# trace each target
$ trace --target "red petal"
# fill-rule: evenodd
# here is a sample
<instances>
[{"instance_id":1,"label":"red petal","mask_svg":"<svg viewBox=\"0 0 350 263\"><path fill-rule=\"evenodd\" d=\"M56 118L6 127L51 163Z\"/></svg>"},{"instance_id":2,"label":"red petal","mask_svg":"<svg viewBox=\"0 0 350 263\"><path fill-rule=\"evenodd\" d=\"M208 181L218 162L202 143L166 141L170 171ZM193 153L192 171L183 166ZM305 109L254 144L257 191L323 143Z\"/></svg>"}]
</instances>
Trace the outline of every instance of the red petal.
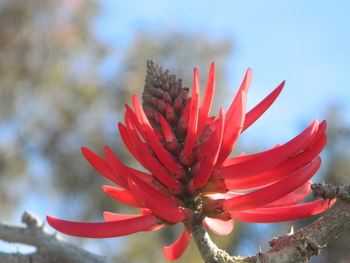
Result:
<instances>
[{"instance_id":1,"label":"red petal","mask_svg":"<svg viewBox=\"0 0 350 263\"><path fill-rule=\"evenodd\" d=\"M159 163L157 159L147 153L143 153L143 157L145 161L148 165L147 166L148 168L157 179L163 184L168 187L171 192L178 194L182 192L183 190L182 184L176 179L174 177L170 176L166 169Z\"/></svg>"},{"instance_id":2,"label":"red petal","mask_svg":"<svg viewBox=\"0 0 350 263\"><path fill-rule=\"evenodd\" d=\"M178 194L182 192L183 190L182 184L176 179L174 177L170 176L168 172L153 156L146 152L143 153L143 158L147 164L147 169L149 169L154 176L163 184L168 187L171 192Z\"/></svg>"},{"instance_id":3,"label":"red petal","mask_svg":"<svg viewBox=\"0 0 350 263\"><path fill-rule=\"evenodd\" d=\"M205 126L205 128L197 142L198 144L193 154L195 156L193 156L195 160L200 160L203 156L207 155L209 148L211 148L210 140L213 136L218 127L219 123L219 119L216 119L216 120L209 124Z\"/></svg>"},{"instance_id":4,"label":"red petal","mask_svg":"<svg viewBox=\"0 0 350 263\"><path fill-rule=\"evenodd\" d=\"M119 177L112 172L109 166L105 160L93 152L89 149L82 146L81 150L84 156L93 167L102 175L109 180L120 186L125 187L125 183L123 182L122 178Z\"/></svg>"},{"instance_id":5,"label":"red petal","mask_svg":"<svg viewBox=\"0 0 350 263\"><path fill-rule=\"evenodd\" d=\"M311 190L312 181L308 181L308 182L298 188L292 192L281 198L273 202L268 204L265 206L263 207L275 207L288 206L297 204L301 202L307 197Z\"/></svg>"},{"instance_id":6,"label":"red petal","mask_svg":"<svg viewBox=\"0 0 350 263\"><path fill-rule=\"evenodd\" d=\"M167 121L163 116L164 115L159 115L158 120L158 121L161 126L162 130L166 143L166 148L171 151L177 153L180 149L180 145L175 135L172 130L172 129Z\"/></svg>"},{"instance_id":7,"label":"red petal","mask_svg":"<svg viewBox=\"0 0 350 263\"><path fill-rule=\"evenodd\" d=\"M259 174L255 176L249 176L245 178L234 178L225 180L225 184L228 189L233 190L246 190L263 187L278 181L282 179L311 162L322 150L326 143L326 137L324 134L314 145L305 151L286 161L274 168L266 172Z\"/></svg>"},{"instance_id":8,"label":"red petal","mask_svg":"<svg viewBox=\"0 0 350 263\"><path fill-rule=\"evenodd\" d=\"M243 178L261 173L266 171L280 164L292 156L298 153L306 147L314 137L319 125L316 119L310 126L297 136L293 139L282 146L274 148L264 152L259 153L249 157L242 156L240 159L244 159L247 158L247 160L237 164L232 164L226 165L224 164L219 175L221 177L226 179L233 178Z\"/></svg>"},{"instance_id":9,"label":"red petal","mask_svg":"<svg viewBox=\"0 0 350 263\"><path fill-rule=\"evenodd\" d=\"M106 221L118 221L127 219L141 217L145 215L128 215L115 213L109 212L105 212L104 211L103 216ZM158 225L152 226L143 230L144 231L155 231L160 229L164 227L166 225L164 224L160 224ZM150 214L149 212L148 214Z\"/></svg>"},{"instance_id":10,"label":"red petal","mask_svg":"<svg viewBox=\"0 0 350 263\"><path fill-rule=\"evenodd\" d=\"M131 234L142 231L147 228L151 227L158 224L158 218L151 214L133 218L118 221L95 223L84 223L61 220L47 215L47 220L50 226L58 231L68 235L80 237L93 238L108 238L122 236Z\"/></svg>"},{"instance_id":11,"label":"red petal","mask_svg":"<svg viewBox=\"0 0 350 263\"><path fill-rule=\"evenodd\" d=\"M164 227L168 226L168 224L162 223L163 224L159 224L151 227L144 230L142 231L156 231ZM141 211L140 211L142 215L151 214L153 214L152 211L146 208L141 208Z\"/></svg>"},{"instance_id":12,"label":"red petal","mask_svg":"<svg viewBox=\"0 0 350 263\"><path fill-rule=\"evenodd\" d=\"M213 99L215 88L215 66L212 62L210 68L209 72L208 79L201 106L200 105L198 121L197 136L196 135L197 139L201 134L204 128L207 123L208 115L210 111Z\"/></svg>"},{"instance_id":13,"label":"red petal","mask_svg":"<svg viewBox=\"0 0 350 263\"><path fill-rule=\"evenodd\" d=\"M105 146L104 149L104 153L106 157L106 161L113 172L116 175L122 180L124 189L125 188L128 189L127 179L130 175L132 173L129 168L122 163L114 154L108 146Z\"/></svg>"},{"instance_id":14,"label":"red petal","mask_svg":"<svg viewBox=\"0 0 350 263\"><path fill-rule=\"evenodd\" d=\"M147 162L146 164L144 158L143 154L146 152L148 154L152 155L152 151L145 142L141 139L140 135L135 127L135 123L132 119L132 113L128 111L125 115L125 121L127 132L130 136L130 138L133 144L139 155L140 161L139 161L147 170Z\"/></svg>"},{"instance_id":15,"label":"red petal","mask_svg":"<svg viewBox=\"0 0 350 263\"><path fill-rule=\"evenodd\" d=\"M245 115L245 118L242 132L245 130L259 118L272 104L276 99L280 93L284 86L285 82L284 80L276 89L272 92L262 101Z\"/></svg>"},{"instance_id":16,"label":"red petal","mask_svg":"<svg viewBox=\"0 0 350 263\"><path fill-rule=\"evenodd\" d=\"M140 164L142 164L142 158L141 158L135 143L134 143L130 137L130 135L127 128L122 124L120 123L118 123L120 134L125 145L128 149L129 151Z\"/></svg>"},{"instance_id":17,"label":"red petal","mask_svg":"<svg viewBox=\"0 0 350 263\"><path fill-rule=\"evenodd\" d=\"M172 244L170 246L164 247L163 252L166 259L170 261L174 261L181 257L184 252L186 249L187 248L192 236L192 234L185 229L179 238Z\"/></svg>"},{"instance_id":18,"label":"red petal","mask_svg":"<svg viewBox=\"0 0 350 263\"><path fill-rule=\"evenodd\" d=\"M147 184L151 185L159 191L164 192L168 192L168 189L163 186L159 182L154 176L132 168L125 165L118 159L110 149L107 145L104 149L107 161L110 166L115 173L118 174L126 180L130 176L135 176L139 178L143 181L149 183ZM126 187L124 188L128 189L128 185L126 181Z\"/></svg>"},{"instance_id":19,"label":"red petal","mask_svg":"<svg viewBox=\"0 0 350 263\"><path fill-rule=\"evenodd\" d=\"M250 85L251 79L251 69L248 69L241 85L231 105L226 114L225 127L224 135L220 152L217 162L216 167L220 166L227 157L228 157L232 150L242 130L245 115L246 101L246 95L248 91Z\"/></svg>"},{"instance_id":20,"label":"red petal","mask_svg":"<svg viewBox=\"0 0 350 263\"><path fill-rule=\"evenodd\" d=\"M330 206L328 200L319 200L303 204L297 205L269 208L264 208L238 212L232 212L231 214L234 219L245 222L256 223L268 223L281 222L295 220L316 215L323 212L331 207L335 202L335 200L331 200Z\"/></svg>"},{"instance_id":21,"label":"red petal","mask_svg":"<svg viewBox=\"0 0 350 263\"><path fill-rule=\"evenodd\" d=\"M105 146L104 149L106 160L113 171L121 177L125 178L126 179L132 174L133 174L139 177L145 181L152 181L154 177L151 175L124 165L117 157L108 146Z\"/></svg>"},{"instance_id":22,"label":"red petal","mask_svg":"<svg viewBox=\"0 0 350 263\"><path fill-rule=\"evenodd\" d=\"M229 191L229 189L227 188L225 183L223 179L217 178L212 179L210 178L204 188L202 188L202 192L205 193L225 193ZM213 174L212 175L213 177Z\"/></svg>"},{"instance_id":23,"label":"red petal","mask_svg":"<svg viewBox=\"0 0 350 263\"><path fill-rule=\"evenodd\" d=\"M194 77L192 89L192 94L190 108L190 112L187 131L183 150L181 154L181 159L185 160L184 163L187 164L187 160L191 158L194 145L196 137L195 137L197 129L198 122L198 118L199 94L199 77L198 70L196 67L194 70Z\"/></svg>"},{"instance_id":24,"label":"red petal","mask_svg":"<svg viewBox=\"0 0 350 263\"><path fill-rule=\"evenodd\" d=\"M180 166L175 160L172 156L162 145L157 137L144 112L142 106L139 101L137 96L133 95L132 99L133 105L135 109L135 113L137 118L134 123L138 129L140 126L139 131L143 137L146 141L148 146L150 147L161 162L167 169L174 173L180 170ZM141 125L141 126L137 125L137 120Z\"/></svg>"},{"instance_id":25,"label":"red petal","mask_svg":"<svg viewBox=\"0 0 350 263\"><path fill-rule=\"evenodd\" d=\"M145 206L139 201L135 195L130 192L130 191L107 185L102 186L102 187L105 192L118 201L122 203L126 204L130 206L141 208Z\"/></svg>"},{"instance_id":26,"label":"red petal","mask_svg":"<svg viewBox=\"0 0 350 263\"><path fill-rule=\"evenodd\" d=\"M235 157L225 160L223 167L239 164L250 160L253 160L258 157L264 154L269 152L273 149L278 148L282 145L278 144L273 147L269 149L266 151L254 154L247 155L244 153L239 154L237 157Z\"/></svg>"},{"instance_id":27,"label":"red petal","mask_svg":"<svg viewBox=\"0 0 350 263\"><path fill-rule=\"evenodd\" d=\"M148 196L152 196L152 198L159 200L165 204L168 204L172 206L179 206L184 204L179 200L179 199L172 195L170 195L160 191L151 185L143 181L139 178L135 176L130 177L132 178L133 183L137 185L137 187L142 189Z\"/></svg>"},{"instance_id":28,"label":"red petal","mask_svg":"<svg viewBox=\"0 0 350 263\"><path fill-rule=\"evenodd\" d=\"M214 166L218 157L221 144L223 136L225 117L225 113L223 109L220 109L220 115L218 125L215 132L212 136L208 141L210 148L206 154L200 161L199 166L200 164L199 172L194 176L193 181L193 186L190 182L190 189L192 186L196 189L202 188L207 182L214 168Z\"/></svg>"},{"instance_id":29,"label":"red petal","mask_svg":"<svg viewBox=\"0 0 350 263\"><path fill-rule=\"evenodd\" d=\"M141 217L145 215L133 215L123 214L108 212L103 212L103 218L107 221L119 221L127 219Z\"/></svg>"},{"instance_id":30,"label":"red petal","mask_svg":"<svg viewBox=\"0 0 350 263\"><path fill-rule=\"evenodd\" d=\"M177 223L183 220L189 216L188 212L185 208L179 207L174 206L166 202L162 199L158 199L146 191L141 187L133 180L129 179L129 185L133 192L138 195L138 199L142 200L153 213L159 217L169 222L173 223Z\"/></svg>"},{"instance_id":31,"label":"red petal","mask_svg":"<svg viewBox=\"0 0 350 263\"><path fill-rule=\"evenodd\" d=\"M164 135L165 140L168 142L173 142L171 141L176 140L176 137L173 132L169 124L163 116L164 115L159 115L158 120L159 124L161 125L162 131Z\"/></svg>"},{"instance_id":32,"label":"red petal","mask_svg":"<svg viewBox=\"0 0 350 263\"><path fill-rule=\"evenodd\" d=\"M223 236L230 234L232 232L234 225L234 221L233 219L226 221L218 219L206 217L204 220L204 224L214 233Z\"/></svg>"},{"instance_id":33,"label":"red petal","mask_svg":"<svg viewBox=\"0 0 350 263\"><path fill-rule=\"evenodd\" d=\"M263 155L267 153L269 153L273 150L279 149L281 146L280 144L276 144L275 146L271 148L266 151L254 154L248 155L240 155L236 157L225 160L223 167L224 166L228 166L232 165L237 164L251 160L252 160ZM311 137L309 144L305 145L305 150L312 146L314 142L318 140L324 134L326 127L326 121L323 121L318 125L318 129L316 126L316 132L313 137L312 139ZM297 136L292 140L289 143L294 140L295 140L308 130L310 131L310 126L313 126L315 122L319 123L316 119L313 123ZM313 134L313 131L310 132Z\"/></svg>"},{"instance_id":34,"label":"red petal","mask_svg":"<svg viewBox=\"0 0 350 263\"><path fill-rule=\"evenodd\" d=\"M223 207L225 211L231 210L239 211L252 209L263 206L276 200L281 198L291 192L305 183L314 175L320 166L321 160L319 157L309 165L304 167L286 178L278 182L266 187L244 195L225 200Z\"/></svg>"},{"instance_id":35,"label":"red petal","mask_svg":"<svg viewBox=\"0 0 350 263\"><path fill-rule=\"evenodd\" d=\"M132 140L136 144L139 151L143 166L151 172L160 182L166 186L175 193L179 193L183 190L180 182L169 174L167 170L162 165L157 158L155 158L148 148L147 145L142 142L139 136L135 130L131 129L133 127L133 123L131 123L129 116L126 116L126 124L129 129Z\"/></svg>"},{"instance_id":36,"label":"red petal","mask_svg":"<svg viewBox=\"0 0 350 263\"><path fill-rule=\"evenodd\" d=\"M126 104L127 111L125 114L125 119L126 131L129 136L136 154L133 154L133 152L131 152L141 165L147 169L147 165L144 161L142 154L142 152L146 151L150 151L150 150L146 143L144 143L140 137L140 136L135 127L135 125L133 121L132 120L134 114L130 108Z\"/></svg>"}]
</instances>

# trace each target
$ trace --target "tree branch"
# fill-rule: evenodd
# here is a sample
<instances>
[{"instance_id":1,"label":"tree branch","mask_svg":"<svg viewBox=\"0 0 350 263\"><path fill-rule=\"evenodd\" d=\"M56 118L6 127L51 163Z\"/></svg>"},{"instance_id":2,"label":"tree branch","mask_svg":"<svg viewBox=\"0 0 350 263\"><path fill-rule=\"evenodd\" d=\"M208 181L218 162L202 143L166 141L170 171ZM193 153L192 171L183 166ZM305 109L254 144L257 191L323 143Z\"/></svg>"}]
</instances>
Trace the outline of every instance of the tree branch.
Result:
<instances>
[{"instance_id":1,"label":"tree branch","mask_svg":"<svg viewBox=\"0 0 350 263\"><path fill-rule=\"evenodd\" d=\"M22 217L22 222L26 224L26 227L14 226L0 223L0 239L12 243L18 243L30 245L36 247L36 251L30 254L26 255L16 253L12 254L4 253L0 253L0 263L53 263L57 262L64 263L105 263L105 259L99 256L93 254L57 238L55 235L51 235L45 232L42 225L39 221L37 217L27 212L25 212Z\"/></svg>"},{"instance_id":2,"label":"tree branch","mask_svg":"<svg viewBox=\"0 0 350 263\"><path fill-rule=\"evenodd\" d=\"M257 262L261 263L276 262L284 263L291 262L306 262L313 256L319 254L323 248L326 248L329 243L335 239L346 230L350 228L350 202L347 201L342 203L337 207L333 209L324 216L303 228L298 232L292 235L280 237L271 241L270 240L271 250L266 253L259 253L257 256Z\"/></svg>"},{"instance_id":3,"label":"tree branch","mask_svg":"<svg viewBox=\"0 0 350 263\"><path fill-rule=\"evenodd\" d=\"M265 253L259 253L255 256L245 257L240 257L230 256L224 251L218 248L211 240L203 225L197 223L198 219L194 218L190 223L190 225L194 239L203 259L207 263L278 263L301 262L305 262L315 255L319 255L320 251L346 230L350 228L350 185L336 187L336 186L321 184L312 184L313 193L316 198L320 197L324 199L331 199L338 198L341 204L329 211L325 216L321 217L294 234L273 239L270 243L271 249Z\"/></svg>"},{"instance_id":4,"label":"tree branch","mask_svg":"<svg viewBox=\"0 0 350 263\"><path fill-rule=\"evenodd\" d=\"M332 199L337 198L342 201L345 202L349 202L350 200L350 185L335 186L327 184L320 184L316 183L318 184L313 184L312 187L313 194L315 198Z\"/></svg>"},{"instance_id":5,"label":"tree branch","mask_svg":"<svg viewBox=\"0 0 350 263\"><path fill-rule=\"evenodd\" d=\"M245 257L230 256L225 251L218 248L211 240L205 229L201 223L203 218L199 215L195 215L188 224L203 259L207 263L272 263L305 262L315 255L319 255L320 251L339 235L350 228L350 185L336 187L330 185L314 184L312 187L315 198L320 197L326 199L338 198L339 204L325 215L321 217L294 234L280 237L270 241L271 249L265 253L259 253L255 256ZM53 263L57 262L64 263L106 263L105 259L99 256L90 253L73 245L58 239L55 235L51 235L46 233L36 217L28 213L24 213L22 217L22 222L26 223L26 227L13 226L0 223L0 239L5 241L25 244L35 246L37 251L31 254L25 255L16 253L12 254L4 253L0 253L0 263Z\"/></svg>"}]
</instances>

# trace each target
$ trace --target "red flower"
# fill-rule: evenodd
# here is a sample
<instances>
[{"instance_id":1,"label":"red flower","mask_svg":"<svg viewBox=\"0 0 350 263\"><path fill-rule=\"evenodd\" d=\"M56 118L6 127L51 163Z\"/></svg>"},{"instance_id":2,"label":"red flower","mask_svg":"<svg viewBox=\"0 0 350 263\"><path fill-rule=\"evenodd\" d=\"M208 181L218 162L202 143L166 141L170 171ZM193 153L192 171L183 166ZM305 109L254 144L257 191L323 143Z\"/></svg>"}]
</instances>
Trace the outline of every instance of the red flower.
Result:
<instances>
[{"instance_id":1,"label":"red flower","mask_svg":"<svg viewBox=\"0 0 350 263\"><path fill-rule=\"evenodd\" d=\"M120 134L127 148L139 163L151 173L145 173L124 165L106 145L104 159L86 148L81 148L85 157L96 170L119 187L103 186L105 192L120 202L141 209L140 215L125 215L108 212L103 213L106 222L98 223L82 223L66 221L47 216L48 223L57 230L69 235L92 238L102 238L122 236L142 231L152 231L181 222L184 222L185 230L176 242L164 249L165 257L169 260L177 260L185 250L191 238L191 234L188 222L195 213L202 216L204 225L217 234L226 235L232 231L234 220L249 222L279 222L308 217L322 212L329 208L328 203L321 200L300 204L310 192L310 180L322 163L319 154L326 144L325 121L320 123L316 120L298 136L286 143L260 153L228 158L240 134L259 118L270 106L278 96L284 85L283 81L278 87L253 109L246 113L246 98L251 78L251 70L248 69L243 81L231 105L227 111L220 109L218 118L208 116L213 98L215 83L215 74L214 63L210 68L208 80L202 103L199 103L199 77L197 69L194 70L194 78L191 98L187 97L188 89L182 87L181 82L176 79L149 61L145 90L143 97L144 102L142 106L137 96L133 95L132 99L133 109L126 105L125 124L118 123ZM237 193L233 190L254 190L247 193Z\"/></svg>"}]
</instances>

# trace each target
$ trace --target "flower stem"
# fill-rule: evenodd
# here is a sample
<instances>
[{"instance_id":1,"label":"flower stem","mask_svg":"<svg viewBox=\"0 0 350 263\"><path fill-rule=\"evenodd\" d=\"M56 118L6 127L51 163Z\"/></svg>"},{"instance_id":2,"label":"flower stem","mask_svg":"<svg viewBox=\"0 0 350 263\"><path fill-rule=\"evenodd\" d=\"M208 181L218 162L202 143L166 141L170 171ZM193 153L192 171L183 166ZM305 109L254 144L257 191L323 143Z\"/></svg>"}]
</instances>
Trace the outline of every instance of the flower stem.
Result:
<instances>
[{"instance_id":1,"label":"flower stem","mask_svg":"<svg viewBox=\"0 0 350 263\"><path fill-rule=\"evenodd\" d=\"M219 248L216 245L211 239L208 233L202 223L203 219L200 214L196 213L190 221L189 220L188 226L190 227L194 240L204 262L207 263L252 263L257 261L255 256L244 257L236 256L230 256L226 251Z\"/></svg>"},{"instance_id":2,"label":"flower stem","mask_svg":"<svg viewBox=\"0 0 350 263\"><path fill-rule=\"evenodd\" d=\"M211 240L209 235L202 224L202 220L197 213L190 221L189 224L193 237L203 259L207 263L225 263L234 262L230 255L225 251L218 248Z\"/></svg>"}]
</instances>

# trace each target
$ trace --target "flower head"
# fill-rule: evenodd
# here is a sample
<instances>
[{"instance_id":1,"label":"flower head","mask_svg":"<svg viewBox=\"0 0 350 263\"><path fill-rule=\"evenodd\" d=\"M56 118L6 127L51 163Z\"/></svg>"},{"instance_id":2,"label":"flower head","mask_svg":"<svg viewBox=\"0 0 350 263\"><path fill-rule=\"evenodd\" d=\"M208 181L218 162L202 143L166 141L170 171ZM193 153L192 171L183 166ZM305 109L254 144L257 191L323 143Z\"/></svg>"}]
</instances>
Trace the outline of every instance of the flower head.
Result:
<instances>
[{"instance_id":1,"label":"flower head","mask_svg":"<svg viewBox=\"0 0 350 263\"><path fill-rule=\"evenodd\" d=\"M83 223L67 221L48 216L48 223L57 230L69 235L92 238L104 238L121 236L143 231L153 231L182 222L185 229L177 241L163 250L167 260L175 260L181 256L191 239L190 219L196 215L207 228L220 235L227 235L232 231L234 220L249 222L280 222L312 216L328 209L329 204L321 200L300 204L310 192L310 180L320 167L321 161L319 154L326 144L326 123L315 121L296 137L282 145L278 145L266 151L250 155L241 155L231 158L229 156L237 141L240 134L252 124L267 110L277 97L284 86L284 81L253 109L246 113L246 98L251 78L251 70L248 69L241 85L228 110L220 109L218 117L209 117L215 86L215 73L214 64L211 65L204 96L201 102L199 96L199 72L195 68L191 98L187 88L182 87L181 81L149 60L142 105L135 94L132 98L132 107L126 105L125 124L119 123L120 136L131 154L149 173L136 170L123 164L107 145L104 150L104 159L87 148L82 148L83 155L98 172L118 186L103 186L103 190L118 201L130 206L140 208L140 215L126 215L108 212L102 213L106 222L98 223Z\"/></svg>"}]
</instances>

